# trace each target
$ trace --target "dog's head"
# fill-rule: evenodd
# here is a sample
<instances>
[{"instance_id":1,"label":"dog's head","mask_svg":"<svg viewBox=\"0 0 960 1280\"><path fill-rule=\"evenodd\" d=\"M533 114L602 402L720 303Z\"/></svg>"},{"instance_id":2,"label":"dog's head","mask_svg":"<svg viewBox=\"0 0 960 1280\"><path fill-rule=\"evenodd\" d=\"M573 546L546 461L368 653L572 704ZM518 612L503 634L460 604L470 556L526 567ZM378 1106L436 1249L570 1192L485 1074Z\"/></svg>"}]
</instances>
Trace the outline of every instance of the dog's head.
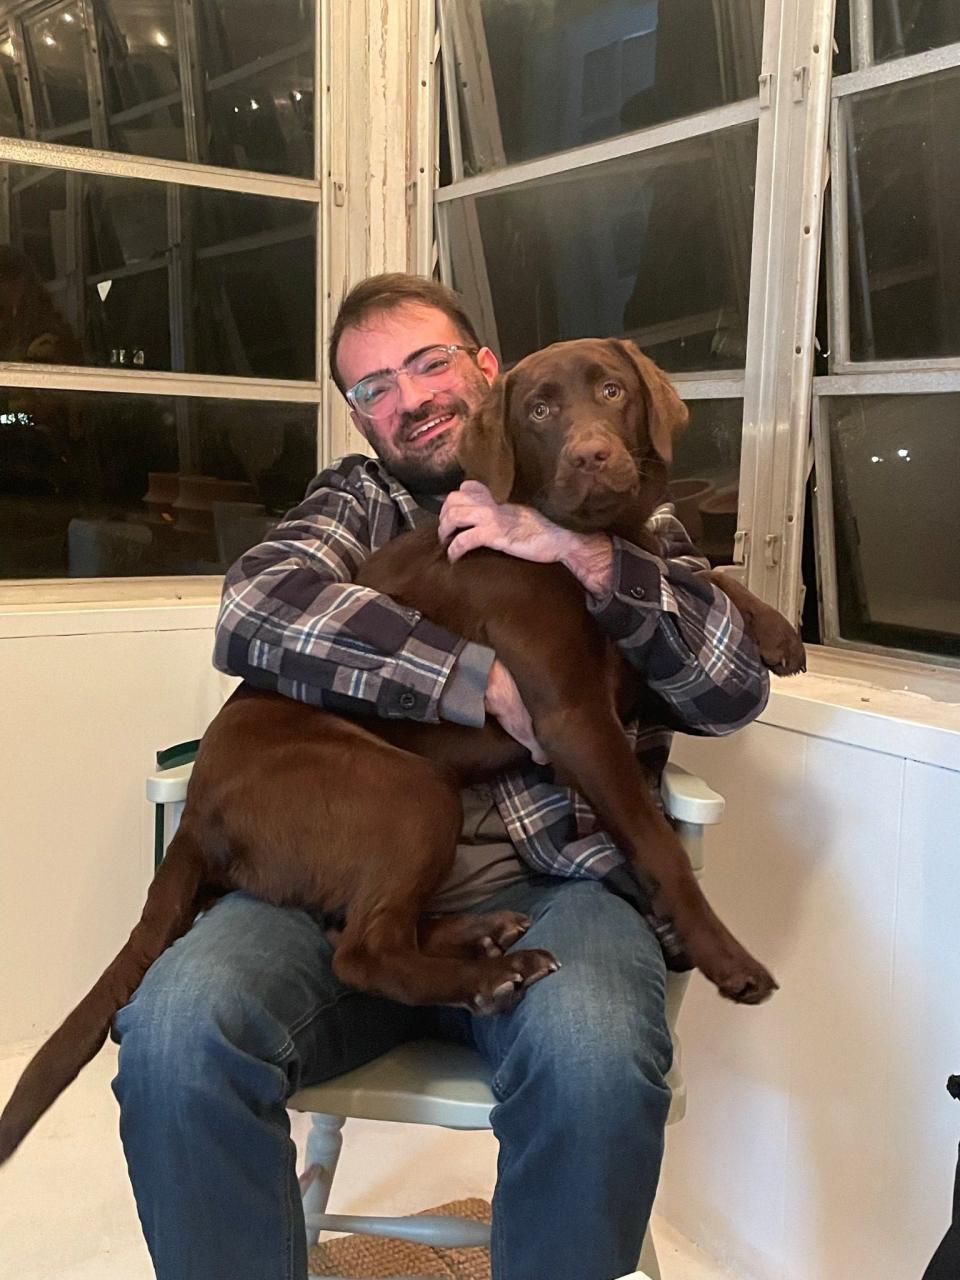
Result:
<instances>
[{"instance_id":1,"label":"dog's head","mask_svg":"<svg viewBox=\"0 0 960 1280\"><path fill-rule=\"evenodd\" d=\"M662 497L673 432L687 421L687 409L662 371L631 342L618 339L585 339L558 343L530 355L494 383L479 410L465 426L459 445L459 455L466 477L484 482L498 502L510 500L533 506L555 522L578 531L609 530L644 522Z\"/></svg>"}]
</instances>

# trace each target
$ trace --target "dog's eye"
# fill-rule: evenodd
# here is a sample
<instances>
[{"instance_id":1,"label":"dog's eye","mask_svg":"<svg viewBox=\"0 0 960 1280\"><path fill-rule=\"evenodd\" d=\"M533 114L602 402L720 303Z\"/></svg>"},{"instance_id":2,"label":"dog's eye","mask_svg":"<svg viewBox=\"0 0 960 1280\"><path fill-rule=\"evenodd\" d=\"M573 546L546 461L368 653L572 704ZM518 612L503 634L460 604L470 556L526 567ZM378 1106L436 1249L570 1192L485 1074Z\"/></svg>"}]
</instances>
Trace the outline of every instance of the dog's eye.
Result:
<instances>
[{"instance_id":1,"label":"dog's eye","mask_svg":"<svg viewBox=\"0 0 960 1280\"><path fill-rule=\"evenodd\" d=\"M538 421L543 421L549 416L550 412L549 406L544 401L536 401L531 408L531 417Z\"/></svg>"},{"instance_id":2,"label":"dog's eye","mask_svg":"<svg viewBox=\"0 0 960 1280\"><path fill-rule=\"evenodd\" d=\"M623 393L623 389L619 383L612 381L608 381L603 384L602 391L604 398L611 400L618 399Z\"/></svg>"}]
</instances>

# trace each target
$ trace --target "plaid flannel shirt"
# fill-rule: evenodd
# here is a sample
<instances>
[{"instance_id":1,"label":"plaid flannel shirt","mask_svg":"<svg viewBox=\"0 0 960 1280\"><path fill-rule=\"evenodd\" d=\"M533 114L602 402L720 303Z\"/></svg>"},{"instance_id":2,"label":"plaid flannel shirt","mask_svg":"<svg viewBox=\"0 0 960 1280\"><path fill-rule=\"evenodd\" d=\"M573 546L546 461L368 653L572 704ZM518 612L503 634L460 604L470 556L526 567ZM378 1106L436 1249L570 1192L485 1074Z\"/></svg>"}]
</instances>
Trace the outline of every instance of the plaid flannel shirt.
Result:
<instances>
[{"instance_id":1,"label":"plaid flannel shirt","mask_svg":"<svg viewBox=\"0 0 960 1280\"><path fill-rule=\"evenodd\" d=\"M353 454L316 476L303 502L278 524L266 541L247 552L227 573L217 626L214 664L221 670L304 702L346 712L440 720L442 697L467 642L416 612L352 581L363 559L400 533L418 525L439 509L439 500L416 500L373 459ZM668 504L655 511L650 525L663 544L660 558L615 537L613 587L608 597L585 602L597 623L645 678L657 715L624 726L639 761L657 785L676 729L699 735L725 735L750 722L763 710L769 691L769 678L734 606L725 595L694 571L707 567ZM583 798L554 782L550 767L531 765L500 776L493 785L494 799L516 851L533 869L547 874L602 879L646 910L626 872L624 859ZM669 954L670 939L658 930Z\"/></svg>"}]
</instances>

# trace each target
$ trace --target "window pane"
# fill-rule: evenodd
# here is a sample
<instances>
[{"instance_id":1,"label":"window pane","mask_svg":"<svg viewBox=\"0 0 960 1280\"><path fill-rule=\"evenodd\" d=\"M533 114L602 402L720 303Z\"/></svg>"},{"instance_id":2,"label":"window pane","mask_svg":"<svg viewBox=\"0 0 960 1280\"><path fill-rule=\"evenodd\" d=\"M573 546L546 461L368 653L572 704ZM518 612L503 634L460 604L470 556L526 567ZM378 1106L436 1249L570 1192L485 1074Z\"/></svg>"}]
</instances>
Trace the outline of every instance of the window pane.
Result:
<instances>
[{"instance_id":1,"label":"window pane","mask_svg":"<svg viewBox=\"0 0 960 1280\"><path fill-rule=\"evenodd\" d=\"M960 71L952 70L864 94L851 104L848 146L851 355L857 360L956 356L960 350Z\"/></svg>"},{"instance_id":2,"label":"window pane","mask_svg":"<svg viewBox=\"0 0 960 1280\"><path fill-rule=\"evenodd\" d=\"M182 108L178 38L174 0L112 0L99 6L99 45L111 147L120 151L185 160L187 153Z\"/></svg>"},{"instance_id":3,"label":"window pane","mask_svg":"<svg viewBox=\"0 0 960 1280\"><path fill-rule=\"evenodd\" d=\"M25 22L24 26L30 69L35 120L41 137L62 139L63 130L89 124L90 112L84 56L86 35L80 4L68 3L46 9L38 16Z\"/></svg>"},{"instance_id":4,"label":"window pane","mask_svg":"<svg viewBox=\"0 0 960 1280\"><path fill-rule=\"evenodd\" d=\"M307 177L313 176L314 24L314 0L204 0L199 10L201 62L205 76L209 122L209 161L216 164Z\"/></svg>"},{"instance_id":5,"label":"window pane","mask_svg":"<svg viewBox=\"0 0 960 1280\"><path fill-rule=\"evenodd\" d=\"M842 637L934 654L960 655L960 504L957 500L957 480L960 475L960 393L916 396L835 397L822 402L830 434L840 627Z\"/></svg>"},{"instance_id":6,"label":"window pane","mask_svg":"<svg viewBox=\"0 0 960 1280\"><path fill-rule=\"evenodd\" d=\"M737 526L743 405L740 399L723 400L690 400L686 402L690 413L690 422L674 439L674 457L671 466L670 499L674 502L677 516L693 540L713 564L731 564Z\"/></svg>"},{"instance_id":7,"label":"window pane","mask_svg":"<svg viewBox=\"0 0 960 1280\"><path fill-rule=\"evenodd\" d=\"M310 203L134 180L11 167L11 249L6 252L7 271L18 278L7 286L33 299L31 307L18 306L0 331L7 339L0 358L263 377L315 378L315 310L316 206ZM59 337L56 343L38 340L55 330Z\"/></svg>"},{"instance_id":8,"label":"window pane","mask_svg":"<svg viewBox=\"0 0 960 1280\"><path fill-rule=\"evenodd\" d=\"M885 61L917 53L960 40L960 11L955 0L873 0L874 42L874 56L877 61Z\"/></svg>"},{"instance_id":9,"label":"window pane","mask_svg":"<svg viewBox=\"0 0 960 1280\"><path fill-rule=\"evenodd\" d=\"M87 32L78 0L63 0L24 20L30 100L40 138L92 148L95 134L113 151L172 159L198 158L199 162L300 177L314 176L314 0L195 0L99 0L91 6L97 32ZM17 65L8 31L0 26L0 136L23 136ZM95 129L87 90L97 58L104 102L94 101ZM196 119L184 115L184 76L195 80ZM198 62L194 73L189 72L188 54Z\"/></svg>"},{"instance_id":10,"label":"window pane","mask_svg":"<svg viewBox=\"0 0 960 1280\"><path fill-rule=\"evenodd\" d=\"M0 136L24 137L24 129L18 83L19 73L19 65L15 58L14 47L8 30L0 29Z\"/></svg>"},{"instance_id":11,"label":"window pane","mask_svg":"<svg viewBox=\"0 0 960 1280\"><path fill-rule=\"evenodd\" d=\"M316 409L313 405L241 402L0 388L0 578L103 577L218 573L263 536L266 529L301 498L316 469Z\"/></svg>"},{"instance_id":12,"label":"window pane","mask_svg":"<svg viewBox=\"0 0 960 1280\"><path fill-rule=\"evenodd\" d=\"M667 370L706 370L744 366L757 131L753 124L578 170L514 190L499 191L446 205L454 284L470 302L481 294L476 274L477 252L484 250L502 358L509 363L550 342L582 336L629 335ZM479 319L484 310L474 302L470 309Z\"/></svg>"},{"instance_id":13,"label":"window pane","mask_svg":"<svg viewBox=\"0 0 960 1280\"><path fill-rule=\"evenodd\" d=\"M210 139L208 160L213 164L304 177L313 176L313 58L309 53L239 78L230 76L209 85L208 100Z\"/></svg>"},{"instance_id":14,"label":"window pane","mask_svg":"<svg viewBox=\"0 0 960 1280\"><path fill-rule=\"evenodd\" d=\"M482 39L472 38L466 20L451 26L462 82L473 83L489 63L496 105L476 105L461 89L460 118L466 172L472 173L566 149L756 96L762 44L763 0L644 0L630 4L611 0L482 0Z\"/></svg>"}]
</instances>

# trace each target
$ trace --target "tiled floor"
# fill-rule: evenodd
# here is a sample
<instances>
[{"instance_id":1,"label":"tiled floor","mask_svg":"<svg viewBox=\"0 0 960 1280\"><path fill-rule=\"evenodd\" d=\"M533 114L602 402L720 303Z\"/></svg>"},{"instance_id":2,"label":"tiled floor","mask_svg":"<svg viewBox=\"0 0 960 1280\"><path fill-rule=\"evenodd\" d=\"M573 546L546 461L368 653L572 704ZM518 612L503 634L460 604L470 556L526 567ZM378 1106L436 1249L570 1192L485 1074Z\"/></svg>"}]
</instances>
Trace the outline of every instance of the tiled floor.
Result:
<instances>
[{"instance_id":1,"label":"tiled floor","mask_svg":"<svg viewBox=\"0 0 960 1280\"><path fill-rule=\"evenodd\" d=\"M114 1070L115 1049L109 1044L38 1126L0 1175L0 1280L151 1280L153 1274L139 1229L117 1137L116 1108L109 1085ZM489 1196L495 1162L495 1141L490 1133L451 1134L434 1128L349 1121L332 1208L344 1211L402 1212L468 1196ZM660 1221L654 1227L664 1280L736 1280ZM5 1101L26 1060L21 1056L0 1059L0 1097ZM295 1118L295 1132L301 1137L309 1123L306 1117Z\"/></svg>"}]
</instances>

